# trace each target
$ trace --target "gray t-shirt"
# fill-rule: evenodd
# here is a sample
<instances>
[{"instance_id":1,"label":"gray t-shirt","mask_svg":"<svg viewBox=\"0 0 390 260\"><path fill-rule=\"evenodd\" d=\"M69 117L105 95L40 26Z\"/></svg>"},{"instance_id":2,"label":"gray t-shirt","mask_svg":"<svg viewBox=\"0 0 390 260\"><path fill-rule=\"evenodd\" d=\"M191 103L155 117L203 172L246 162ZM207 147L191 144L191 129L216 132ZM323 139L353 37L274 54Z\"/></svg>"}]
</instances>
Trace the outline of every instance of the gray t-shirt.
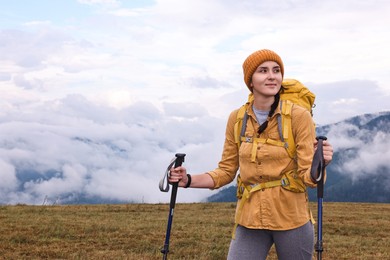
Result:
<instances>
[{"instance_id":1,"label":"gray t-shirt","mask_svg":"<svg viewBox=\"0 0 390 260\"><path fill-rule=\"evenodd\" d=\"M267 119L269 112L270 111L265 111L256 109L253 105L252 107L254 112L258 123L260 125L264 123Z\"/></svg>"}]
</instances>

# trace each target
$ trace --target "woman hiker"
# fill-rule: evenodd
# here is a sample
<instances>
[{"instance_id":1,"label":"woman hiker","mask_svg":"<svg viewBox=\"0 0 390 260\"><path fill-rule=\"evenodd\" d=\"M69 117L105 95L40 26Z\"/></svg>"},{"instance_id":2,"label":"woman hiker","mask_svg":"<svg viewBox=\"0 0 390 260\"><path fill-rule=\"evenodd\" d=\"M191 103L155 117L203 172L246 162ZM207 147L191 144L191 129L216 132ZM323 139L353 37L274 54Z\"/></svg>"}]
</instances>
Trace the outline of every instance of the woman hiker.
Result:
<instances>
[{"instance_id":1,"label":"woman hiker","mask_svg":"<svg viewBox=\"0 0 390 260\"><path fill-rule=\"evenodd\" d=\"M296 159L291 158L284 147L258 142L256 149L252 149L253 143L242 143L239 148L235 140L234 131L238 110L232 111L227 123L225 141L221 160L215 170L201 174L191 175L187 174L186 168L181 166L171 170L169 182L178 182L179 187L203 188L216 189L228 184L235 179L238 170L240 167L240 180L239 189L248 191L260 183L271 183L282 179L285 173L292 170L305 190L296 192L286 189L280 185L271 187L264 187L249 194L244 203L242 198L238 200L236 212L236 226L228 254L228 259L266 259L271 246L275 244L278 259L312 259L314 244L314 234L313 219L311 215L306 187L316 187L310 174L312 160L317 144L312 116L308 110L293 104L292 111L292 121L293 137L296 144ZM281 113L279 98L281 93L284 70L282 59L274 51L263 49L250 54L243 64L244 80L248 88L253 94L254 100L249 104L247 126L252 125L258 138L272 138L280 141L278 129L277 115ZM331 163L333 154L333 149L329 142L323 141L325 164Z\"/></svg>"}]
</instances>

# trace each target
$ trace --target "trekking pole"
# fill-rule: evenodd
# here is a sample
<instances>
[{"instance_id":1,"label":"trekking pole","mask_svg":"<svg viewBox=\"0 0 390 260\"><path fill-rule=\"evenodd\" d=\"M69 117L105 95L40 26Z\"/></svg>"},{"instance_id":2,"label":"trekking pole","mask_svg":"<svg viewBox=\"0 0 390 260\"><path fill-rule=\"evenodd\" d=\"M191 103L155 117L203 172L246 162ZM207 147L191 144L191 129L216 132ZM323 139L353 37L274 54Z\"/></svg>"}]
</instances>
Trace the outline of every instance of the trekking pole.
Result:
<instances>
[{"instance_id":1,"label":"trekking pole","mask_svg":"<svg viewBox=\"0 0 390 260\"><path fill-rule=\"evenodd\" d=\"M170 202L170 208L168 217L168 221L166 233L165 242L163 248L162 247L161 252L163 255L163 259L166 260L169 250L169 242L172 223L173 219L174 209L176 202L176 198L178 186L178 182L174 182L176 183L172 183L172 190ZM169 172L174 164L174 168L181 166L184 161L185 154L179 153L177 153L174 158L171 162L166 171L164 177L160 182L159 186L160 190L164 192L168 192L169 190L169 183L167 182L165 188L164 186L164 182L165 178L169 178L168 177Z\"/></svg>"},{"instance_id":2,"label":"trekking pole","mask_svg":"<svg viewBox=\"0 0 390 260\"><path fill-rule=\"evenodd\" d=\"M324 182L324 171L326 167L323 152L323 141L328 139L324 136L320 136L316 138L318 141L317 149L314 155L311 170L311 177L314 182L317 183L317 195L318 205L317 216L318 220L317 231L317 241L315 247L317 254L317 259L320 260L322 259L323 246L322 235L322 214Z\"/></svg>"}]
</instances>

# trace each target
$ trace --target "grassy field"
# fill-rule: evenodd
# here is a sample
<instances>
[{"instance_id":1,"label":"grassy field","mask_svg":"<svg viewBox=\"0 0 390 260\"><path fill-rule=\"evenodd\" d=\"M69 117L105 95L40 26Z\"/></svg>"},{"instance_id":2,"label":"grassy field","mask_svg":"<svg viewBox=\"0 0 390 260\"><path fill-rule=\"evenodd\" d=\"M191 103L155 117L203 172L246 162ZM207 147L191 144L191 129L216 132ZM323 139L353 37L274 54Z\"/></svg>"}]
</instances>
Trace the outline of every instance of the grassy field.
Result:
<instances>
[{"instance_id":1,"label":"grassy field","mask_svg":"<svg viewBox=\"0 0 390 260\"><path fill-rule=\"evenodd\" d=\"M164 243L169 209L169 204L129 204L125 205L90 205L34 206L19 205L13 206L0 206L0 259L162 259L160 251ZM323 230L324 250L323 259L390 259L390 204L324 203ZM168 259L225 259L228 250L233 224L235 203L197 203L195 204L177 204L173 221ZM273 248L268 259L277 259ZM316 215L316 203L310 206Z\"/></svg>"}]
</instances>

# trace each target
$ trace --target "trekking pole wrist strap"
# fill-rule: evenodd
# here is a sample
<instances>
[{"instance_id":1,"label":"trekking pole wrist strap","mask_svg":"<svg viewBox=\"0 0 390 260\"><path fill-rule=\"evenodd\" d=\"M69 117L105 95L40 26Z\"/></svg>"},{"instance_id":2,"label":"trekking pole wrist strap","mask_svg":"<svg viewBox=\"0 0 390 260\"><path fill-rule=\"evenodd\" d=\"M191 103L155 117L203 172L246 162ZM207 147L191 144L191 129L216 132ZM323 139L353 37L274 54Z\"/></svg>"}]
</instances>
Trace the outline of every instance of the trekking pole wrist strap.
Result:
<instances>
[{"instance_id":1,"label":"trekking pole wrist strap","mask_svg":"<svg viewBox=\"0 0 390 260\"><path fill-rule=\"evenodd\" d=\"M188 181L187 182L185 186L183 187L186 188L190 187L192 179L190 174L187 174Z\"/></svg>"},{"instance_id":2,"label":"trekking pole wrist strap","mask_svg":"<svg viewBox=\"0 0 390 260\"><path fill-rule=\"evenodd\" d=\"M184 158L185 154L178 153L175 158L172 159L165 172L163 177L160 181L159 183L159 187L160 191L164 192L168 192L169 190L169 184L173 184L172 185L175 183L170 183L168 179L169 179L170 169L171 171L172 167L176 167L181 166L181 165L184 161Z\"/></svg>"}]
</instances>

